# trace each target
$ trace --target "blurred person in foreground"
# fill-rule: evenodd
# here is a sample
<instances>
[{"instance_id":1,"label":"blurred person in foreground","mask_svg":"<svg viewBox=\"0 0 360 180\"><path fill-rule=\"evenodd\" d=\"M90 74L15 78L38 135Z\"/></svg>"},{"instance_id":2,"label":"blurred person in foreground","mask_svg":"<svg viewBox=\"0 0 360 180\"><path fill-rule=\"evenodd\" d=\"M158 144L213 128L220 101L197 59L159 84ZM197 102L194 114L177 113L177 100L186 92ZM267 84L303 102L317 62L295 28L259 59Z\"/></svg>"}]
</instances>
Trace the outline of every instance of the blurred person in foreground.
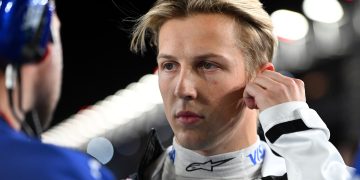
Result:
<instances>
[{"instance_id":1,"label":"blurred person in foreground","mask_svg":"<svg viewBox=\"0 0 360 180\"><path fill-rule=\"evenodd\" d=\"M259 0L158 0L152 8L137 21L132 36L131 49L135 52L144 53L149 44L157 49L157 56L159 84L166 116L175 136L172 145L163 152L155 132L151 133L145 154L137 172L129 177L133 179L290 179L338 180L351 178L352 168L346 166L337 149L329 142L330 132L316 112L308 107L305 97L304 85L301 80L284 76L276 71L271 61L277 42L269 15L264 10ZM264 131L266 142L261 141L257 133L258 119Z\"/></svg>"},{"instance_id":2,"label":"blurred person in foreground","mask_svg":"<svg viewBox=\"0 0 360 180\"><path fill-rule=\"evenodd\" d=\"M353 179L356 180L360 180L360 145L358 148L358 151L355 157L354 162L355 163L353 163L356 170L353 176Z\"/></svg>"},{"instance_id":3,"label":"blurred person in foreground","mask_svg":"<svg viewBox=\"0 0 360 180\"><path fill-rule=\"evenodd\" d=\"M59 33L60 23L55 13L53 14L54 7L53 2L33 0L0 0L0 150L0 179L12 179L21 180L28 179L51 180L82 179L90 180L113 179L112 173L91 157L76 151L42 143L36 136L40 136L42 129L47 128L59 98L62 73L62 51ZM33 123L35 128L31 128L25 120L25 115L30 112L33 114Z\"/></svg>"}]
</instances>

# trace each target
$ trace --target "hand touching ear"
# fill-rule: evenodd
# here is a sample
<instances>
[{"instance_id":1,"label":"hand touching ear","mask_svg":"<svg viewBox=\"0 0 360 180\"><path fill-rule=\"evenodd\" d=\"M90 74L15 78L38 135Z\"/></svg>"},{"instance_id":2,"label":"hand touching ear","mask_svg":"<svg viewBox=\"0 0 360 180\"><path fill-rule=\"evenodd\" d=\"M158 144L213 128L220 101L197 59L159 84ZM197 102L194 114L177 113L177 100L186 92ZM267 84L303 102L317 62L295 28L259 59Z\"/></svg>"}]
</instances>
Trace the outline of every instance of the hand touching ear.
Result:
<instances>
[{"instance_id":1,"label":"hand touching ear","mask_svg":"<svg viewBox=\"0 0 360 180\"><path fill-rule=\"evenodd\" d=\"M243 96L246 104L248 108L253 109L259 109L260 112L272 106L283 103L293 101L306 101L304 84L302 80L297 79L285 76L279 73L274 71L274 68L272 64L267 64L254 80L248 83L245 88Z\"/></svg>"}]
</instances>

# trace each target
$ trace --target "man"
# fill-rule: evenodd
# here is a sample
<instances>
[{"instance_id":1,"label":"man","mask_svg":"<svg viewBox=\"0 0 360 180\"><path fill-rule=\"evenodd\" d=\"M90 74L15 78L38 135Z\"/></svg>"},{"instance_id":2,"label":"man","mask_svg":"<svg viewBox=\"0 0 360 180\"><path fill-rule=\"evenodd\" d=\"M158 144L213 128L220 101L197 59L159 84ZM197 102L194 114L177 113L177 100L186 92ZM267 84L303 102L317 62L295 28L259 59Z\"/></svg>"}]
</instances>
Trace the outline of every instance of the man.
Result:
<instances>
[{"instance_id":1,"label":"man","mask_svg":"<svg viewBox=\"0 0 360 180\"><path fill-rule=\"evenodd\" d=\"M52 16L53 6L46 1L30 0L1 0L0 5L0 100L0 179L14 179L18 180L27 179L57 179L61 180L70 179L113 179L111 172L88 156L75 151L41 143L39 139L29 136L41 134L41 129L47 126L57 103L60 93L62 65L62 55L59 33L60 24L56 15ZM35 131L24 121L25 113L32 112L34 116ZM26 133L21 132L22 128Z\"/></svg>"},{"instance_id":2,"label":"man","mask_svg":"<svg viewBox=\"0 0 360 180\"><path fill-rule=\"evenodd\" d=\"M272 35L272 25L269 17L258 0L158 0L148 13L140 18L133 32L131 49L136 52L144 52L146 48L146 40L150 39L150 44L157 48L157 54L159 85L164 104L164 109L169 123L175 134L173 145L163 153L153 131L137 175L131 176L140 179L302 179L346 179L350 177L348 170L336 148L329 141L329 131L315 111L309 108L305 101L304 83L300 80L284 76L274 71L274 67L271 63L277 39ZM257 134L258 118L264 131L266 142L262 142ZM281 156L275 155L272 150Z\"/></svg>"},{"instance_id":3,"label":"man","mask_svg":"<svg viewBox=\"0 0 360 180\"><path fill-rule=\"evenodd\" d=\"M355 157L354 162L354 166L356 169L356 170L353 176L355 176L352 178L357 180L360 179L360 151L359 149Z\"/></svg>"}]
</instances>

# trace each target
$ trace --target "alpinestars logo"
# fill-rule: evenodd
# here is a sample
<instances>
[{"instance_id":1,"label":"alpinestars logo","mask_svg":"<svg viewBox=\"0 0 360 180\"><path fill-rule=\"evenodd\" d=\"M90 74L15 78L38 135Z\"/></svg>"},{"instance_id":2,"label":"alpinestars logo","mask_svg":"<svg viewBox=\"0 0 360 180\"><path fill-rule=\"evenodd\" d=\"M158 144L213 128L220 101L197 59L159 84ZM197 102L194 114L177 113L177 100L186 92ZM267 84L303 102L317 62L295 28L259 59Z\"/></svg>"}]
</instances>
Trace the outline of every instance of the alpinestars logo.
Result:
<instances>
[{"instance_id":1,"label":"alpinestars logo","mask_svg":"<svg viewBox=\"0 0 360 180\"><path fill-rule=\"evenodd\" d=\"M234 159L234 157L232 158L227 159L214 162L211 160L208 161L203 163L193 163L186 167L186 171L191 172L191 171L202 170L209 171L211 172L215 169L213 168L221 165L233 159Z\"/></svg>"}]
</instances>

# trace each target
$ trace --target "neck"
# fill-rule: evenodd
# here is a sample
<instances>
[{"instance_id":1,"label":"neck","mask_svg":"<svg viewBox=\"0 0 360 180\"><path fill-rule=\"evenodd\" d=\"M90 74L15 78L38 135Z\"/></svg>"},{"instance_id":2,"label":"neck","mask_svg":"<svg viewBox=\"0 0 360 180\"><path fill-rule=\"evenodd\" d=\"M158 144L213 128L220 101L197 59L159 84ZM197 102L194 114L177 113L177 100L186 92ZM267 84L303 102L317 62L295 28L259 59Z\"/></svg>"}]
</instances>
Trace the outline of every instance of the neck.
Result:
<instances>
[{"instance_id":1,"label":"neck","mask_svg":"<svg viewBox=\"0 0 360 180\"><path fill-rule=\"evenodd\" d=\"M258 116L258 112L259 111L246 108L245 109L238 125L236 129L233 133L231 138L233 139L231 140L233 144L239 144L235 147L237 151L238 150L245 148L246 148L252 145L256 142L258 138L257 129Z\"/></svg>"}]
</instances>

